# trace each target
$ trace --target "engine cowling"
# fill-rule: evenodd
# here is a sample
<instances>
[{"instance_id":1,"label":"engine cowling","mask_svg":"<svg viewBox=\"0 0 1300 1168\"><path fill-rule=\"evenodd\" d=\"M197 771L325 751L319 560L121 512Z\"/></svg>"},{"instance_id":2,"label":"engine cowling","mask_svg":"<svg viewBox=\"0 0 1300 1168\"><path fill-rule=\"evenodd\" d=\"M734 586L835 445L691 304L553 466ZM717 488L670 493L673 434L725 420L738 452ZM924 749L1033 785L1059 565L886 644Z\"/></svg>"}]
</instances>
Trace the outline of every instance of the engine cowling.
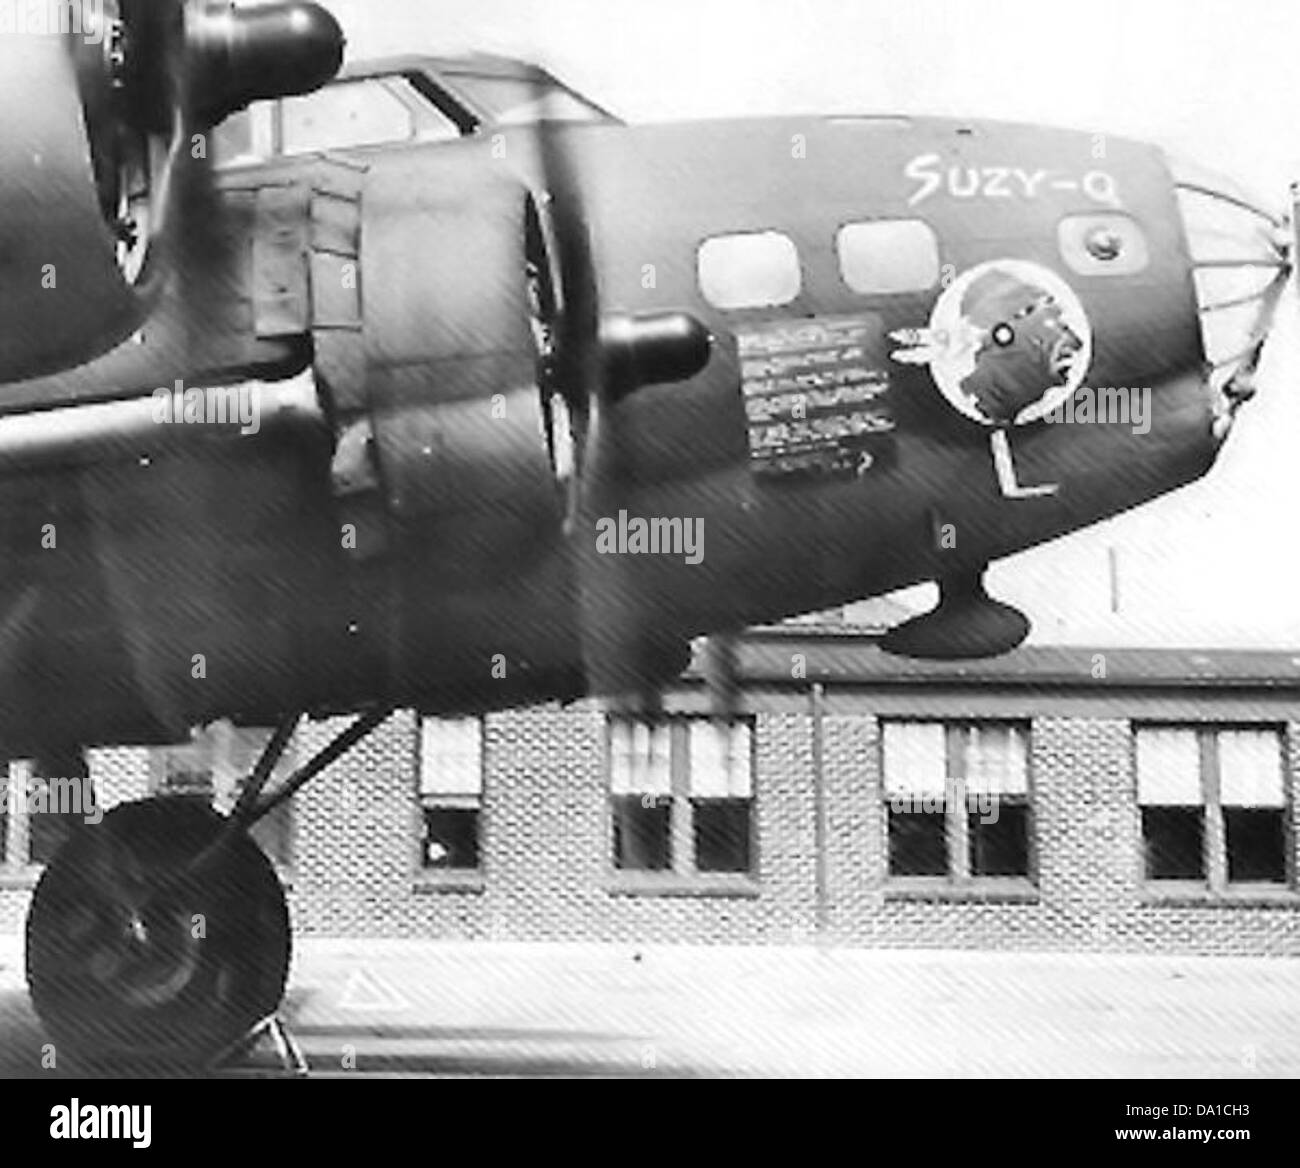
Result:
<instances>
[{"instance_id":1,"label":"engine cowling","mask_svg":"<svg viewBox=\"0 0 1300 1168\"><path fill-rule=\"evenodd\" d=\"M186 198L180 169L201 166L203 151L190 150L190 139L251 100L308 91L330 79L342 63L343 35L331 16L315 4L278 4L244 12L227 5L160 0L126 0L121 10L107 6L100 25L67 28L42 35L0 37L0 294L7 310L0 336L0 381L24 380L80 365L120 342L143 322L168 271L165 254L141 263L146 248L155 253L168 225L180 218L169 204ZM147 207L147 215L132 216L134 205ZM146 238L148 223L156 228L153 241Z\"/></svg>"}]
</instances>

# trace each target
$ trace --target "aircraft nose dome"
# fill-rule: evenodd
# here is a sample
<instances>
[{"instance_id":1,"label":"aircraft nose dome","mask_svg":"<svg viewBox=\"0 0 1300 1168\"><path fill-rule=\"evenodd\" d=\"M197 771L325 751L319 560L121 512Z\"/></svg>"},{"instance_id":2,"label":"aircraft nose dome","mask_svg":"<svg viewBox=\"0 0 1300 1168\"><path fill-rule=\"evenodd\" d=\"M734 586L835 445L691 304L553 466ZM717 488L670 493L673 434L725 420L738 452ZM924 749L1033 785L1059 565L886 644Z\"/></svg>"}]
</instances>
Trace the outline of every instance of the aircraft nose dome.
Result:
<instances>
[{"instance_id":1,"label":"aircraft nose dome","mask_svg":"<svg viewBox=\"0 0 1300 1168\"><path fill-rule=\"evenodd\" d=\"M1229 178L1203 169L1184 159L1169 158L1189 252L1205 358L1212 390L1222 399L1221 423L1216 423L1216 435L1224 436L1237 406L1254 394L1253 375L1273 321L1274 310L1291 268L1287 220Z\"/></svg>"}]
</instances>

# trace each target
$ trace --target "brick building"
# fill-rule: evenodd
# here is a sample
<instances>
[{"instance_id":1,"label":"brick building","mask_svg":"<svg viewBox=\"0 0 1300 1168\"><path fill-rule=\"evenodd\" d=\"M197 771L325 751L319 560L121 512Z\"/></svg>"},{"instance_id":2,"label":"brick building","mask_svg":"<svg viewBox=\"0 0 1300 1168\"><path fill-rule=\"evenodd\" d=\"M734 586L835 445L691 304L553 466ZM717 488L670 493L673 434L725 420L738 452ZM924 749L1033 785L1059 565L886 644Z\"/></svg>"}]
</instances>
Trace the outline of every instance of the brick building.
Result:
<instances>
[{"instance_id":1,"label":"brick building","mask_svg":"<svg viewBox=\"0 0 1300 1168\"><path fill-rule=\"evenodd\" d=\"M884 656L862 628L796 625L750 633L740 647L741 717L729 727L707 720L708 694L693 672L665 697L666 723L651 725L610 715L597 702L541 707L466 720L426 719L400 711L257 831L289 885L296 929L302 934L510 940L842 944L1300 955L1297 849L1300 821L1300 656L1282 653L1024 648L999 660L948 664L901 661ZM206 790L228 807L264 733L217 726L185 748L96 751L91 769L104 807L157 789ZM39 862L57 843L57 829L11 799L3 823L0 932L19 931ZM322 747L343 721L300 727L285 767Z\"/></svg>"}]
</instances>

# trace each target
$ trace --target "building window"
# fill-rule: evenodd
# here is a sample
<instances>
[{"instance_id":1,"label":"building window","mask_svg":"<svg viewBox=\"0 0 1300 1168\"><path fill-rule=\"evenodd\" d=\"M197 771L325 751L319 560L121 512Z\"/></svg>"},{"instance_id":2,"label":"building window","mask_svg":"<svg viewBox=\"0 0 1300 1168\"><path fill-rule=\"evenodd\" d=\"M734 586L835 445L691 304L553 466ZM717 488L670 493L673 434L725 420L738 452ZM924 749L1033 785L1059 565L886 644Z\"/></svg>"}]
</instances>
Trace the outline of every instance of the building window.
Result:
<instances>
[{"instance_id":1,"label":"building window","mask_svg":"<svg viewBox=\"0 0 1300 1168\"><path fill-rule=\"evenodd\" d=\"M792 302L800 293L802 282L799 254L793 240L781 232L768 231L719 236L708 239L700 246L697 259L699 284L705 298L715 307L726 310L738 310L780 306Z\"/></svg>"},{"instance_id":2,"label":"building window","mask_svg":"<svg viewBox=\"0 0 1300 1168\"><path fill-rule=\"evenodd\" d=\"M928 224L920 220L888 220L851 223L842 227L837 234L836 246L842 279L852 291L866 295L884 295L926 291L939 281L940 263L937 237Z\"/></svg>"},{"instance_id":3,"label":"building window","mask_svg":"<svg viewBox=\"0 0 1300 1168\"><path fill-rule=\"evenodd\" d=\"M66 802L61 808L56 787L38 778L31 778L29 784L27 815L28 839L28 863L42 867L51 861L75 829L75 818L80 812L69 812ZM87 813L94 817L93 805Z\"/></svg>"},{"instance_id":4,"label":"building window","mask_svg":"<svg viewBox=\"0 0 1300 1168\"><path fill-rule=\"evenodd\" d=\"M1232 886L1287 883L1287 832L1282 740L1276 729L1167 727L1149 726L1135 728L1137 790L1142 826L1144 877L1149 881L1192 881L1219 892Z\"/></svg>"},{"instance_id":5,"label":"building window","mask_svg":"<svg viewBox=\"0 0 1300 1168\"><path fill-rule=\"evenodd\" d=\"M614 716L609 723L610 791L613 864L616 870L674 874L680 876L752 873L754 866L752 838L753 777L752 723L746 720L723 722L710 719L673 719L651 722Z\"/></svg>"},{"instance_id":6,"label":"building window","mask_svg":"<svg viewBox=\"0 0 1300 1168\"><path fill-rule=\"evenodd\" d=\"M214 754L216 777L219 784L226 775L235 799L241 793L257 762L274 733L273 729L226 726L212 728L219 735ZM276 866L282 870L291 868L294 857L294 801L290 799L275 807L250 828L249 834ZM296 760L291 742L274 769L263 792L273 792L295 770Z\"/></svg>"},{"instance_id":7,"label":"building window","mask_svg":"<svg viewBox=\"0 0 1300 1168\"><path fill-rule=\"evenodd\" d=\"M83 824L97 824L102 818L102 812L92 780L83 775L41 777L34 774L34 765L28 761L12 761L7 766L7 778L0 783L0 870L22 875L25 869L47 865L75 830Z\"/></svg>"},{"instance_id":8,"label":"building window","mask_svg":"<svg viewBox=\"0 0 1300 1168\"><path fill-rule=\"evenodd\" d=\"M1031 874L1031 823L1028 775L1028 730L1020 723L993 723L898 722L884 723L882 747L890 877L898 878L930 878L959 884L990 878L1028 878Z\"/></svg>"},{"instance_id":9,"label":"building window","mask_svg":"<svg viewBox=\"0 0 1300 1168\"><path fill-rule=\"evenodd\" d=\"M479 718L425 717L421 722L419 793L422 817L421 864L426 870L471 871L479 869L481 864L480 840L483 784L483 721Z\"/></svg>"},{"instance_id":10,"label":"building window","mask_svg":"<svg viewBox=\"0 0 1300 1168\"><path fill-rule=\"evenodd\" d=\"M168 797L199 798L225 811L232 810L274 730L263 727L238 727L223 720L196 733L188 743L158 748L150 752L150 794ZM248 833L279 870L291 869L293 862L294 822L292 798L259 819ZM290 742L263 789L263 795L274 792L296 767L293 746Z\"/></svg>"}]
</instances>

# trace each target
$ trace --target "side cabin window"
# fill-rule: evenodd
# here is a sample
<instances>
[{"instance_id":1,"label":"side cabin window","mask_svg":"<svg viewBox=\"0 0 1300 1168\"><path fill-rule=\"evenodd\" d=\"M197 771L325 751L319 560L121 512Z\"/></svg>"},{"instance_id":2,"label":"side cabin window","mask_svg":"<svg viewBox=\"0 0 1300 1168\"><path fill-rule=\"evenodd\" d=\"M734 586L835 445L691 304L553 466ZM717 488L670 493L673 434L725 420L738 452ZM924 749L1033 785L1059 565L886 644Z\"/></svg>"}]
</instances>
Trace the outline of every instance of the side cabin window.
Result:
<instances>
[{"instance_id":1,"label":"side cabin window","mask_svg":"<svg viewBox=\"0 0 1300 1168\"><path fill-rule=\"evenodd\" d=\"M837 232L836 247L842 280L851 290L862 295L886 295L926 291L937 283L940 275L940 257L937 237L928 224L920 220L878 220L847 223Z\"/></svg>"},{"instance_id":2,"label":"side cabin window","mask_svg":"<svg viewBox=\"0 0 1300 1168\"><path fill-rule=\"evenodd\" d=\"M792 302L801 292L802 276L798 251L792 239L778 231L761 231L718 236L707 239L700 246L697 257L697 274L701 291L710 304L722 310L739 310L781 306Z\"/></svg>"}]
</instances>

